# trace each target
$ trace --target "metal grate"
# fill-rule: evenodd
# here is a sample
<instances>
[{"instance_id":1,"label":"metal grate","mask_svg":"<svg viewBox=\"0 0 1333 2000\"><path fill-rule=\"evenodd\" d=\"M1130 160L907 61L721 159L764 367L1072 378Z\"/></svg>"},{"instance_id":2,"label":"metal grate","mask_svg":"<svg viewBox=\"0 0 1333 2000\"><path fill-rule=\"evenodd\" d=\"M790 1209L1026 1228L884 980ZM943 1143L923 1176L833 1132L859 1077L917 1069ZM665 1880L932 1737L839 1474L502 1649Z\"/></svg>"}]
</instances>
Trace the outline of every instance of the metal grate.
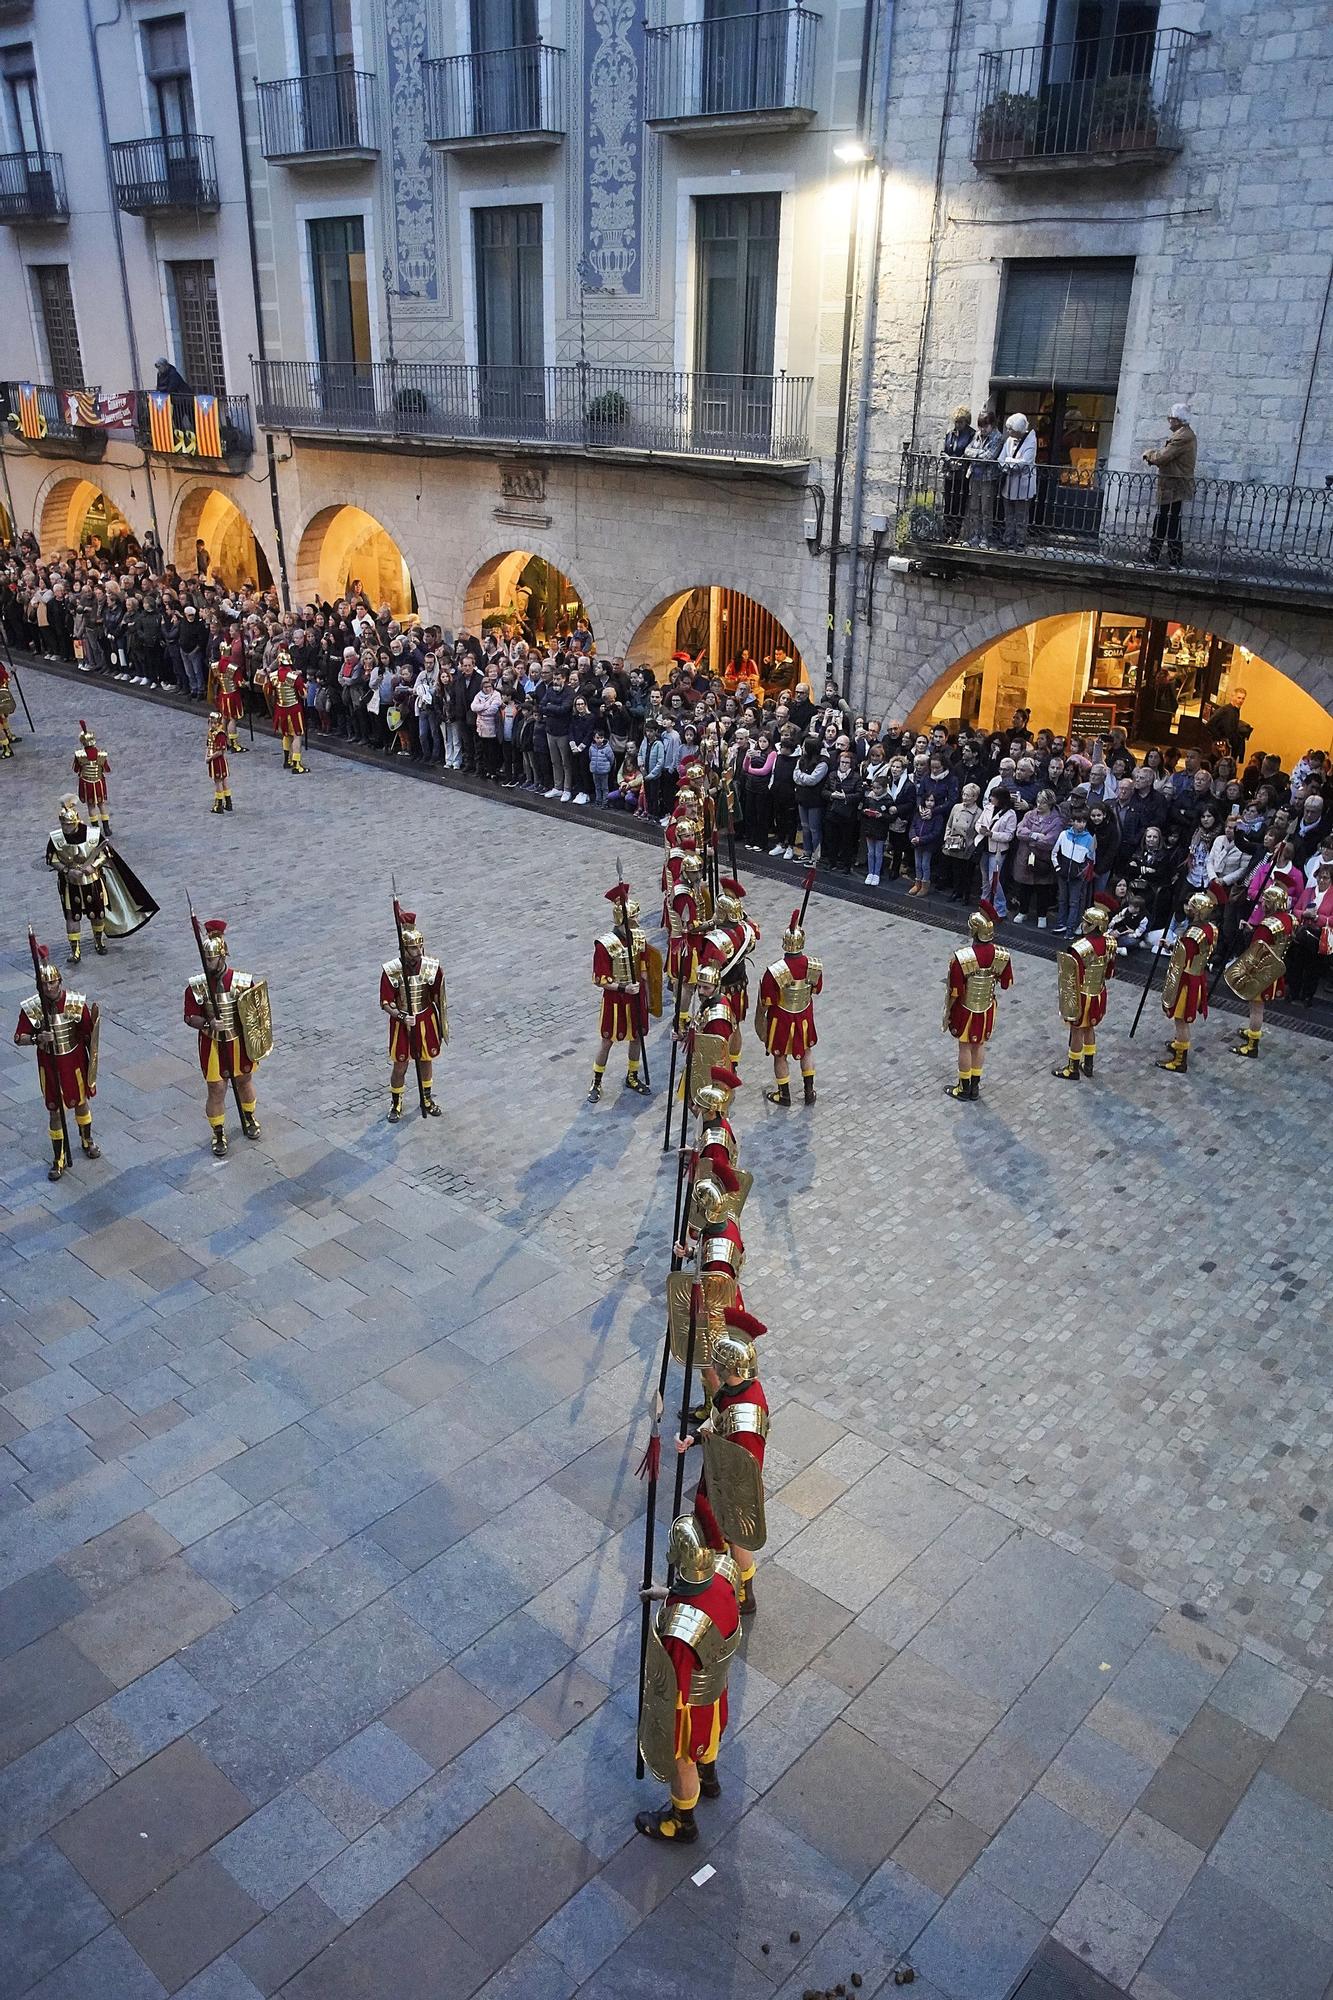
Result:
<instances>
[{"instance_id":1,"label":"metal grate","mask_svg":"<svg viewBox=\"0 0 1333 2000\"><path fill-rule=\"evenodd\" d=\"M51 381L63 387L82 388L85 383L68 265L60 264L40 264L30 267L41 320Z\"/></svg>"}]
</instances>

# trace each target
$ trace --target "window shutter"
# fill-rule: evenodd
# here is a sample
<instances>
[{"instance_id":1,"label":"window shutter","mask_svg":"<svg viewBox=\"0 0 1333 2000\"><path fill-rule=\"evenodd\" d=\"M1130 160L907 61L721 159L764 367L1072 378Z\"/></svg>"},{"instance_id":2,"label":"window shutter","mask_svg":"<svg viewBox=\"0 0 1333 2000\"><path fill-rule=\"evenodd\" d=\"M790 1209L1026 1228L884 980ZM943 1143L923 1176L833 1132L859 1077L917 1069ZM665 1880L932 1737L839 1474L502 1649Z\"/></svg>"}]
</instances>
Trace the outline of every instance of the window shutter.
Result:
<instances>
[{"instance_id":1,"label":"window shutter","mask_svg":"<svg viewBox=\"0 0 1333 2000\"><path fill-rule=\"evenodd\" d=\"M1114 391L1118 383L1134 270L1132 261L1079 260L1074 262L1016 261L1007 264L993 372L997 378L1024 382L1055 383Z\"/></svg>"}]
</instances>

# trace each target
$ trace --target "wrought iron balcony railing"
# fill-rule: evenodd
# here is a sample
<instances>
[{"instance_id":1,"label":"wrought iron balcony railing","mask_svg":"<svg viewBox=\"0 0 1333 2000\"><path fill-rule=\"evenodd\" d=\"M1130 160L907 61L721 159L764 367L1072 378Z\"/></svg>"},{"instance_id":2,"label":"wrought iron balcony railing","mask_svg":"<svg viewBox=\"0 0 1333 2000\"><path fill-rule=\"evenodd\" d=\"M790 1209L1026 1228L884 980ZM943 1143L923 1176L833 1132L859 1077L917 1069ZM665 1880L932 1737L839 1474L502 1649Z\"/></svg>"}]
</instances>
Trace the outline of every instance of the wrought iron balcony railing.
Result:
<instances>
[{"instance_id":1,"label":"wrought iron balcony railing","mask_svg":"<svg viewBox=\"0 0 1333 2000\"><path fill-rule=\"evenodd\" d=\"M104 455L107 441L105 430L76 423L71 416L70 401L75 392L73 388L27 382L9 381L0 384L0 400L3 404L3 428L7 434L25 441L39 452L50 451L56 455L97 460ZM81 392L95 404L99 391L94 388Z\"/></svg>"},{"instance_id":2,"label":"wrought iron balcony railing","mask_svg":"<svg viewBox=\"0 0 1333 2000\"><path fill-rule=\"evenodd\" d=\"M117 201L121 209L136 214L170 211L202 211L218 209L219 197L212 136L187 132L113 143L110 148Z\"/></svg>"},{"instance_id":3,"label":"wrought iron balcony railing","mask_svg":"<svg viewBox=\"0 0 1333 2000\"><path fill-rule=\"evenodd\" d=\"M1104 467L1036 466L1036 493L1021 544L1014 524L1005 521L1000 479L978 480L935 453L904 453L896 542L899 554L955 553L964 561L998 560L1007 564L1058 564L1076 570L1162 576L1163 583L1333 596L1333 490L1240 480L1196 479L1177 516L1159 508L1157 476L1151 471L1113 471Z\"/></svg>"},{"instance_id":4,"label":"wrought iron balcony railing","mask_svg":"<svg viewBox=\"0 0 1333 2000\"><path fill-rule=\"evenodd\" d=\"M372 158L381 150L375 75L351 69L339 69L321 74L309 74L257 84L262 151L266 159L295 165L307 161L314 163L336 157Z\"/></svg>"},{"instance_id":5,"label":"wrought iron balcony railing","mask_svg":"<svg viewBox=\"0 0 1333 2000\"><path fill-rule=\"evenodd\" d=\"M647 121L652 124L680 130L712 128L731 122L754 128L795 126L813 119L816 36L820 16L798 5L763 9L700 22L651 28L647 32Z\"/></svg>"},{"instance_id":6,"label":"wrought iron balcony railing","mask_svg":"<svg viewBox=\"0 0 1333 2000\"><path fill-rule=\"evenodd\" d=\"M215 465L250 456L254 447L254 429L249 395L197 396L187 393L162 394L146 391L136 394L134 427L137 443L156 455L199 460Z\"/></svg>"},{"instance_id":7,"label":"wrought iron balcony railing","mask_svg":"<svg viewBox=\"0 0 1333 2000\"><path fill-rule=\"evenodd\" d=\"M992 174L1074 165L1144 163L1174 155L1181 147L1180 112L1195 35L1176 28L989 52L980 58L972 156L977 167Z\"/></svg>"},{"instance_id":8,"label":"wrought iron balcony railing","mask_svg":"<svg viewBox=\"0 0 1333 2000\"><path fill-rule=\"evenodd\" d=\"M426 61L423 65L426 112L426 137L431 144L455 150L521 143L551 143L566 132L565 93L566 51L540 43Z\"/></svg>"},{"instance_id":9,"label":"wrought iron balcony railing","mask_svg":"<svg viewBox=\"0 0 1333 2000\"><path fill-rule=\"evenodd\" d=\"M524 369L438 363L331 364L315 362L256 361L257 416L269 428L420 440L455 446L476 442L512 442L600 453L666 455L790 465L809 460L808 420L812 378L791 376L715 375L596 365Z\"/></svg>"},{"instance_id":10,"label":"wrought iron balcony railing","mask_svg":"<svg viewBox=\"0 0 1333 2000\"><path fill-rule=\"evenodd\" d=\"M42 151L0 154L0 222L14 224L65 221L69 214L62 154Z\"/></svg>"}]
</instances>

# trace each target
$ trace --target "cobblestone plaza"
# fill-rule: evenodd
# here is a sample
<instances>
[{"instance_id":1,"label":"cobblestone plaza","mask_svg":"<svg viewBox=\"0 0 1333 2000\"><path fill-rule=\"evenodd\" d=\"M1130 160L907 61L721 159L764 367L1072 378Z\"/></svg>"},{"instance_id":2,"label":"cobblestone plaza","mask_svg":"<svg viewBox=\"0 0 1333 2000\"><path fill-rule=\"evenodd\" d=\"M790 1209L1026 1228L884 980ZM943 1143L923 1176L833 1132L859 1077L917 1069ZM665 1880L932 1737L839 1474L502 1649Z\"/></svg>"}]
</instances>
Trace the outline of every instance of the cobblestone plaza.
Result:
<instances>
[{"instance_id":1,"label":"cobblestone plaza","mask_svg":"<svg viewBox=\"0 0 1333 2000\"><path fill-rule=\"evenodd\" d=\"M1327 1086L1328 1045L1277 1029L1258 1064L1232 1061L1228 1018L1205 1027L1188 1077L1161 1076L1157 1001L1131 1044L1129 987L1114 994L1094 1082L1062 1085L1053 966L1020 951L978 1107L945 1099L954 1049L939 1031L946 944L937 931L815 896L807 928L826 967L815 1109L767 1107L752 1035L733 1119L756 1187L746 1212L746 1301L767 1323L769 1532L714 1803L688 1856L634 1837L633 1732L647 1399L659 1348L675 1174L661 1153L666 1047L652 1046L655 1096L584 1105L597 1018L588 962L618 858L650 911L656 850L342 759L289 779L269 738L233 763L234 817L211 818L200 722L34 673L26 679L40 731L3 770L0 1111L0 1996L68 2000L523 1996L800 1995L859 1978L869 2000L909 1961L923 2000L1132 1993L1136 2000L1323 2000L1333 1988L1333 1724L1327 1458L1333 1424L1328 1221L1312 1110ZM83 713L111 755L114 841L163 905L151 927L70 975L104 1010L96 1127L105 1156L52 1187L32 1057L7 1039L30 982L24 919L64 957L55 888L40 859ZM235 964L270 977L277 1045L259 1080L263 1140L213 1161L181 991L196 968L184 894L229 922ZM377 971L392 950L391 873L447 967L452 1041L437 1071L444 1119L389 1126ZM774 950L797 891L756 882L749 903Z\"/></svg>"}]
</instances>

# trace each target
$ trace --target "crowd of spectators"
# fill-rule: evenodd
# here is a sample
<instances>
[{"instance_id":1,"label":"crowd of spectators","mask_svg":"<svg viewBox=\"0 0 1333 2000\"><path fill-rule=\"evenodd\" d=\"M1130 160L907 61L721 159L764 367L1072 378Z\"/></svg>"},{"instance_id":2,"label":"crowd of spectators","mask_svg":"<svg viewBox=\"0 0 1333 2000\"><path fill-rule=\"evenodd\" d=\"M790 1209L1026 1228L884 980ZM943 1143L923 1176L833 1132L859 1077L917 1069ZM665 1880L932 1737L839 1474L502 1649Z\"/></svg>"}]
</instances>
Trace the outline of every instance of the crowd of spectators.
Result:
<instances>
[{"instance_id":1,"label":"crowd of spectators","mask_svg":"<svg viewBox=\"0 0 1333 2000\"><path fill-rule=\"evenodd\" d=\"M702 658L676 657L660 681L649 667L599 655L587 620L574 616L547 633L510 618L453 634L415 617L399 620L358 592L284 613L273 592L225 589L200 553L195 574L180 574L152 548L91 546L44 562L28 537L0 563L0 623L10 644L72 661L89 674L173 688L204 703L211 665L225 648L243 664L256 708L264 673L285 648L305 677L309 732L336 733L385 754L470 772L498 787L666 819L684 752L708 735L732 773L737 844L775 858L863 876L871 889L910 877L909 896L966 902L985 894L1005 920L1071 934L1092 894L1109 890L1120 904L1112 928L1130 949L1169 933L1194 889L1212 885L1221 905L1219 957L1231 954L1271 872L1288 877L1300 926L1290 965L1293 997L1310 1004L1333 937L1333 776L1326 753L1312 749L1289 773L1260 749L1241 768L1220 737L1210 749L1132 749L1122 731L1066 741L1018 710L1008 730L929 729L855 716L831 677L817 697L789 658L755 661L744 651L714 675Z\"/></svg>"}]
</instances>

